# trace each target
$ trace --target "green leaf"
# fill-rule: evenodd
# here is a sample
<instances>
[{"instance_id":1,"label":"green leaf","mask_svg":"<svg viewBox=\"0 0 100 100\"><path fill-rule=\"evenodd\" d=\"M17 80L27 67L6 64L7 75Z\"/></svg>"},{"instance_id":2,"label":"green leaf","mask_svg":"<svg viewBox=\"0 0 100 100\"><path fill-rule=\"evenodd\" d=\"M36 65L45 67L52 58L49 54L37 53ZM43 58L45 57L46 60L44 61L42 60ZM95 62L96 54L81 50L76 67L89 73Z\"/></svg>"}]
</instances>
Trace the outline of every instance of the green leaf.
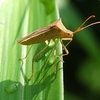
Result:
<instances>
[{"instance_id":1,"label":"green leaf","mask_svg":"<svg viewBox=\"0 0 100 100\"><path fill-rule=\"evenodd\" d=\"M1 29L0 35L1 33L0 40L0 72L0 91L1 89L0 96L0 100L54 100L63 100L63 80L62 63L60 59L60 55L62 50L61 47L60 42L58 39L56 42L57 55L56 56L56 62L54 65L54 57L53 53L54 49L54 45L52 41L51 42L49 46L34 62L34 75L29 83L26 82L26 79L28 79L32 73L32 59L34 55L35 55L43 48L47 45L46 42L38 44L34 44L27 58L28 59L22 60L24 61L19 61L19 58L24 57L25 57L26 54L29 48L29 47L21 45L17 43L17 40L25 36L31 32L48 25L49 24L53 22L59 18L58 10L56 5L56 1L55 0L51 0L50 2L46 0L16 0L14 1L10 0L6 0L8 1L4 1L0 2L0 12L1 10L0 17L0 31ZM54 70L55 64L57 69L57 73L55 74L54 75ZM18 83L18 84L16 88L16 83Z\"/></svg>"}]
</instances>

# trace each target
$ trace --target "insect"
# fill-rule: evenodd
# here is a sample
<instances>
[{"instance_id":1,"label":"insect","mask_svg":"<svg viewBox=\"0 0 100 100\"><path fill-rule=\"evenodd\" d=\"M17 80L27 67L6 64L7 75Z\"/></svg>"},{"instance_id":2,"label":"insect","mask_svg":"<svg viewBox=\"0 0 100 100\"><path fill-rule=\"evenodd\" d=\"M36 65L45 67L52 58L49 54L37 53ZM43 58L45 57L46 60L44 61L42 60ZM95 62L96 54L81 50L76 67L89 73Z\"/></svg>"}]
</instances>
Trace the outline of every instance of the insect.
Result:
<instances>
[{"instance_id":1,"label":"insect","mask_svg":"<svg viewBox=\"0 0 100 100\"><path fill-rule=\"evenodd\" d=\"M59 19L51 24L41 29L37 30L34 32L33 32L27 36L19 40L18 43L22 44L23 45L28 45L35 44L43 42L47 40L48 42L48 44L38 53L33 57L32 62L32 73L28 80L32 80L31 79L33 75L33 66L34 66L33 64L35 59L49 46L50 40L53 40L55 42L56 39L60 39L61 45L62 43L63 51L64 49L66 53L61 55L63 56L68 55L68 51L66 47L72 40L73 39L73 35L78 32L86 28L96 24L100 24L100 22L95 22L88 25L84 27L83 26L88 20L95 17L96 16L92 15L90 16L81 24L79 28L78 28L73 32L67 29L66 29L61 20L62 19ZM63 44L62 40L68 40L69 42L65 45ZM24 58L21 58L21 60L26 59L27 55L28 55L30 50L32 47L31 47L28 52ZM55 67L55 71L56 73L56 69ZM55 50L53 51L56 51L56 47ZM56 43L55 44L56 46Z\"/></svg>"}]
</instances>

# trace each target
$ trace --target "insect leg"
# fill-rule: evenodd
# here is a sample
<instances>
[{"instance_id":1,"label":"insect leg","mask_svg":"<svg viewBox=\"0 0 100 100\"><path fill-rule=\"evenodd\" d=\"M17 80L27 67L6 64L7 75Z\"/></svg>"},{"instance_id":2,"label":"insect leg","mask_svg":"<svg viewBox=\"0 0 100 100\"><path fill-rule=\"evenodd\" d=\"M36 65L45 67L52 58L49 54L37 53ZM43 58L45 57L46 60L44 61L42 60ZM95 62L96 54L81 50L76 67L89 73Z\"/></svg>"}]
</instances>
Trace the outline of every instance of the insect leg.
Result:
<instances>
[{"instance_id":1,"label":"insect leg","mask_svg":"<svg viewBox=\"0 0 100 100\"><path fill-rule=\"evenodd\" d=\"M63 48L63 51L64 49L66 53L64 54L61 55L64 56L65 56L69 54L69 53L66 47L72 40L72 38L63 38L65 39L60 40ZM62 40L70 40L65 46L62 41Z\"/></svg>"},{"instance_id":2,"label":"insect leg","mask_svg":"<svg viewBox=\"0 0 100 100\"><path fill-rule=\"evenodd\" d=\"M32 44L28 51L25 57L18 59L21 60L26 59L33 45Z\"/></svg>"},{"instance_id":3,"label":"insect leg","mask_svg":"<svg viewBox=\"0 0 100 100\"><path fill-rule=\"evenodd\" d=\"M69 40L69 41L65 46L65 47L69 45L69 44L72 40L72 38L62 38L62 40Z\"/></svg>"},{"instance_id":4,"label":"insect leg","mask_svg":"<svg viewBox=\"0 0 100 100\"><path fill-rule=\"evenodd\" d=\"M38 53L32 58L32 73L30 77L27 79L30 81L34 73L34 60L46 49L49 45L50 41L48 41L48 44Z\"/></svg>"}]
</instances>

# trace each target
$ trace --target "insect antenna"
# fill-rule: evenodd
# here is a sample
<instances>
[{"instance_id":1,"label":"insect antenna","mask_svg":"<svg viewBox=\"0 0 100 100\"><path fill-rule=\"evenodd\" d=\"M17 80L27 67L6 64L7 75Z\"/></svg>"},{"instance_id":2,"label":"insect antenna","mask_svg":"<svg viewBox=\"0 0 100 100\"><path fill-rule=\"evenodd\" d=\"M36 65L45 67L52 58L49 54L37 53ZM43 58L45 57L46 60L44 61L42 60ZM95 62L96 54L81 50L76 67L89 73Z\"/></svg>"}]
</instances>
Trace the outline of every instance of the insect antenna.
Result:
<instances>
[{"instance_id":1,"label":"insect antenna","mask_svg":"<svg viewBox=\"0 0 100 100\"><path fill-rule=\"evenodd\" d=\"M73 33L74 34L84 29L96 24L100 24L100 21L92 23L88 25L83 27L83 26L89 19L94 18L95 18L95 15L92 15L90 16L82 23L80 27L76 29Z\"/></svg>"}]
</instances>

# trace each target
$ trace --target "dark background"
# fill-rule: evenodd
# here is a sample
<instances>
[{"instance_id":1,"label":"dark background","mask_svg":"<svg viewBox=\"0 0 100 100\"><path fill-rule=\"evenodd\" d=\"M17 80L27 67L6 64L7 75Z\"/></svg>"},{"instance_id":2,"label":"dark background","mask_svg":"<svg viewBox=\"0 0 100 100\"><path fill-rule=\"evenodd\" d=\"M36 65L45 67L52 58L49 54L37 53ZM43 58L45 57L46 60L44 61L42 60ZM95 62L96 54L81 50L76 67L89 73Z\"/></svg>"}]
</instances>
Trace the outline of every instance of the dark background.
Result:
<instances>
[{"instance_id":1,"label":"dark background","mask_svg":"<svg viewBox=\"0 0 100 100\"><path fill-rule=\"evenodd\" d=\"M64 65L64 80L65 96L65 100L100 100L100 60L100 24L92 26L91 27L82 32L77 33L77 36L76 33L73 40L67 47L69 51L69 55L68 56L64 56L64 58L63 58L65 62ZM70 0L68 3L68 0L66 0L65 4L60 11L60 14L63 21L66 26L66 28L68 27L73 30L77 29L80 25L85 19L91 15L95 15L97 17L88 21L87 24L97 21L100 21L100 1L98 0ZM92 46L87 45L89 40L90 40L90 45ZM81 20L81 23L78 21ZM69 9L73 8L72 9L72 10ZM76 21L72 21L75 20L77 20ZM90 32L87 31L90 30ZM84 33L84 37L83 35ZM85 37L87 38L84 38Z\"/></svg>"}]
</instances>

